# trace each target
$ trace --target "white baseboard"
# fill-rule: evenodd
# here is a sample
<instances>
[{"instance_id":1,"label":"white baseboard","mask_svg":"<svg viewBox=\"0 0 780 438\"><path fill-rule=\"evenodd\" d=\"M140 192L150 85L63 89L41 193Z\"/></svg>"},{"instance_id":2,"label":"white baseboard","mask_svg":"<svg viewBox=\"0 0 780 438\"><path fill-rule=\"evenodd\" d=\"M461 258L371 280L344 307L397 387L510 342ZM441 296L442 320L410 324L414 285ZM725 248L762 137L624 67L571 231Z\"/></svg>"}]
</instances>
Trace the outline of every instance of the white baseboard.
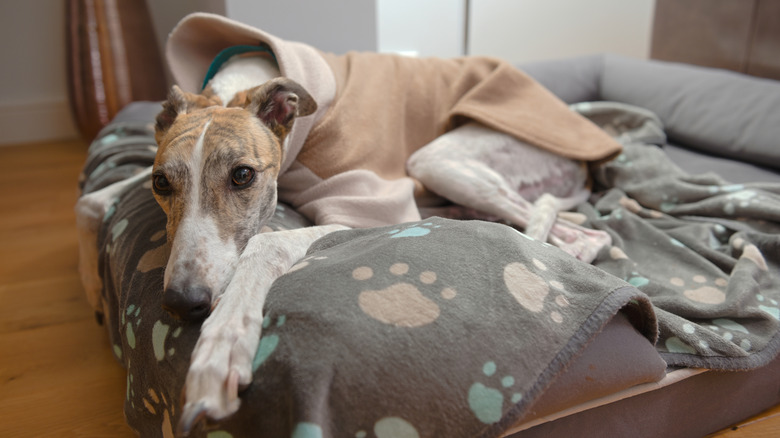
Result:
<instances>
[{"instance_id":1,"label":"white baseboard","mask_svg":"<svg viewBox=\"0 0 780 438\"><path fill-rule=\"evenodd\" d=\"M0 145L5 145L25 143L71 139L78 138L78 132L74 124L67 99L59 100L4 103L0 103Z\"/></svg>"}]
</instances>

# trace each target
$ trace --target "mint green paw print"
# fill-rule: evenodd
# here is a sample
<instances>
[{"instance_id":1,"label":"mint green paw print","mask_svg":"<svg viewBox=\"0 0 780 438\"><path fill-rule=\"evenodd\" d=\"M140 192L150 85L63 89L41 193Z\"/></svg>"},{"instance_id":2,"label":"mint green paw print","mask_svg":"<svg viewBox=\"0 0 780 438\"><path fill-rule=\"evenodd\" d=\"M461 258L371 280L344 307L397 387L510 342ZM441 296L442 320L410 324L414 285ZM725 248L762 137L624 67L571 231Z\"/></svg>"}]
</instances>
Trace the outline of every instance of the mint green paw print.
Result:
<instances>
[{"instance_id":1,"label":"mint green paw print","mask_svg":"<svg viewBox=\"0 0 780 438\"><path fill-rule=\"evenodd\" d=\"M509 374L500 378L499 382L502 389L498 389L491 387L479 382L474 383L470 388L468 392L468 401L470 409L481 422L487 424L492 424L498 422L501 418L504 412L503 408L505 399L505 393L510 397L511 404L516 404L522 400L522 394L512 389L515 384L515 378ZM500 376L496 374L497 370L497 365L492 361L488 361L483 365L482 373L485 377L495 379Z\"/></svg>"},{"instance_id":2,"label":"mint green paw print","mask_svg":"<svg viewBox=\"0 0 780 438\"><path fill-rule=\"evenodd\" d=\"M635 271L632 271L629 277L625 279L628 283L637 288L641 288L650 284L650 280L639 273Z\"/></svg>"},{"instance_id":3,"label":"mint green paw print","mask_svg":"<svg viewBox=\"0 0 780 438\"><path fill-rule=\"evenodd\" d=\"M780 320L780 306L777 300L765 297L764 295L759 294L756 298L761 304L757 305L759 309L767 313L777 320Z\"/></svg>"},{"instance_id":4,"label":"mint green paw print","mask_svg":"<svg viewBox=\"0 0 780 438\"><path fill-rule=\"evenodd\" d=\"M753 348L751 341L749 340L750 332L748 328L741 324L733 320L725 318L713 319L712 325L707 328L717 333L725 340L735 344L747 352Z\"/></svg>"},{"instance_id":5,"label":"mint green paw print","mask_svg":"<svg viewBox=\"0 0 780 438\"><path fill-rule=\"evenodd\" d=\"M660 210L664 213L668 213L675 209L680 203L679 197L674 196L670 196L666 194L662 194L662 201L660 205Z\"/></svg>"},{"instance_id":6,"label":"mint green paw print","mask_svg":"<svg viewBox=\"0 0 780 438\"><path fill-rule=\"evenodd\" d=\"M318 425L313 423L307 422L301 422L296 424L296 426L292 434L292 438L323 438L323 433L322 428Z\"/></svg>"},{"instance_id":7,"label":"mint green paw print","mask_svg":"<svg viewBox=\"0 0 780 438\"><path fill-rule=\"evenodd\" d=\"M768 200L759 194L759 193L753 190L747 190L740 184L720 188L725 192L731 192L726 198L727 201L723 208L724 213L728 215L735 215L737 211L737 207L744 209L753 206L767 205L764 203Z\"/></svg>"},{"instance_id":8,"label":"mint green paw print","mask_svg":"<svg viewBox=\"0 0 780 438\"><path fill-rule=\"evenodd\" d=\"M130 304L121 316L121 322L125 327L125 338L129 346L134 350L136 346L136 339L135 332L139 326L141 321L140 314L141 308L134 305L135 304ZM116 352L116 346L115 348L115 354Z\"/></svg>"},{"instance_id":9,"label":"mint green paw print","mask_svg":"<svg viewBox=\"0 0 780 438\"><path fill-rule=\"evenodd\" d=\"M175 353L175 348L171 347L166 350L165 346L171 327L159 320L154 323L152 330L152 344L155 357L158 362L163 360L166 356L172 357ZM170 333L173 338L178 338L182 332L182 327L177 327Z\"/></svg>"},{"instance_id":10,"label":"mint green paw print","mask_svg":"<svg viewBox=\"0 0 780 438\"><path fill-rule=\"evenodd\" d=\"M391 235L391 238L414 237L421 237L426 235L430 233L432 229L440 228L440 225L435 225L431 222L427 222L420 224L413 224L404 228L400 228L392 230L387 233Z\"/></svg>"},{"instance_id":11,"label":"mint green paw print","mask_svg":"<svg viewBox=\"0 0 780 438\"><path fill-rule=\"evenodd\" d=\"M263 334L260 340L252 366L253 373L267 360L277 347L280 339L278 335L274 333L269 334ZM270 328L272 323L272 320L270 316L266 316L263 321L262 327L264 331ZM286 321L286 315L280 315L276 320L275 327L282 327Z\"/></svg>"},{"instance_id":12,"label":"mint green paw print","mask_svg":"<svg viewBox=\"0 0 780 438\"><path fill-rule=\"evenodd\" d=\"M117 196L111 200L111 201L108 208L107 208L103 218L102 220L103 222L107 222L115 213L120 200Z\"/></svg>"},{"instance_id":13,"label":"mint green paw print","mask_svg":"<svg viewBox=\"0 0 780 438\"><path fill-rule=\"evenodd\" d=\"M615 163L620 166L629 167L633 167L634 165L634 161L627 155L625 153L621 153L620 155L615 158Z\"/></svg>"}]
</instances>

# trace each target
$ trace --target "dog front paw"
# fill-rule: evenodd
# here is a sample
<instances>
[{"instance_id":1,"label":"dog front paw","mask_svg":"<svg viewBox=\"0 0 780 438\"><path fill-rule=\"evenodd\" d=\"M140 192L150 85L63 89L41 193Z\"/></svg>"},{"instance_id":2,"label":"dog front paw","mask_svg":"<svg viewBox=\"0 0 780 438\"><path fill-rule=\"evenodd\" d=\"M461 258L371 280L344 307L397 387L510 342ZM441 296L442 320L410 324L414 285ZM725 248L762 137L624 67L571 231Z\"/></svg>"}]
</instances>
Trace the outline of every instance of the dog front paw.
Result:
<instances>
[{"instance_id":1,"label":"dog front paw","mask_svg":"<svg viewBox=\"0 0 780 438\"><path fill-rule=\"evenodd\" d=\"M258 345L262 322L256 322L251 318L242 318L241 314L228 312L219 304L214 312L203 324L200 337L192 354L192 358L185 382L184 395L185 402L180 419L178 430L180 435L188 435L199 421L204 419L217 420L224 419L237 411L241 403L238 394L239 388L249 385L252 379L252 364Z\"/></svg>"}]
</instances>

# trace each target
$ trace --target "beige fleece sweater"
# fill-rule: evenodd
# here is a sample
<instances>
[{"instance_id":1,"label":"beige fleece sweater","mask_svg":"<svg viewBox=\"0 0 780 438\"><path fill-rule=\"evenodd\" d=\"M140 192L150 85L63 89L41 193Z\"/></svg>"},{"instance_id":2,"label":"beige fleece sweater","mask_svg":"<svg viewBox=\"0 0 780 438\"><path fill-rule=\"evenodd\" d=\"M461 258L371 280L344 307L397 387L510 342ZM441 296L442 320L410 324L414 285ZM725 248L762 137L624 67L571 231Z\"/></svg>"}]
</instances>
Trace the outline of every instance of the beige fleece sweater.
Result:
<instances>
[{"instance_id":1,"label":"beige fleece sweater","mask_svg":"<svg viewBox=\"0 0 780 438\"><path fill-rule=\"evenodd\" d=\"M283 75L299 82L318 102L318 110L314 115L296 120L290 136L278 183L280 201L288 203L318 224L339 223L354 227L379 226L420 219L414 195L420 186L406 174L405 162L411 154L448 130L472 120L563 156L584 161L600 161L616 155L622 148L611 137L584 118L573 112L562 102L532 79L508 63L490 58L420 59L373 53L350 53L340 56L324 53L303 44L285 41L259 30L217 15L198 13L184 18L170 35L166 53L174 78L185 91L197 92L212 59L224 48L242 44L265 44L273 51Z\"/></svg>"}]
</instances>

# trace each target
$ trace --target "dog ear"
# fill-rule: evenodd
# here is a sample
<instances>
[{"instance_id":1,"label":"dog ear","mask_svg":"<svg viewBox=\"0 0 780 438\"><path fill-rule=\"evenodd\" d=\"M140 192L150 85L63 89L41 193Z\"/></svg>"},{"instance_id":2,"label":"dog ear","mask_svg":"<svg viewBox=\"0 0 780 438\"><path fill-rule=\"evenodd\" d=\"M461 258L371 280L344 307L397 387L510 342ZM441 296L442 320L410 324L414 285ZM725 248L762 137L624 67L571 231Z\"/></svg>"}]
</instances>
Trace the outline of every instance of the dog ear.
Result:
<instances>
[{"instance_id":1,"label":"dog ear","mask_svg":"<svg viewBox=\"0 0 780 438\"><path fill-rule=\"evenodd\" d=\"M308 92L298 83L287 78L280 77L267 82L248 91L247 98L249 102L246 108L264 122L279 139L283 140L290 130L295 118L309 115L315 112L317 108L317 104Z\"/></svg>"},{"instance_id":2,"label":"dog ear","mask_svg":"<svg viewBox=\"0 0 780 438\"><path fill-rule=\"evenodd\" d=\"M155 136L159 137L169 129L180 112L184 112L187 106L185 94L177 85L173 85L166 101L162 103L163 109L156 117L155 132Z\"/></svg>"},{"instance_id":3,"label":"dog ear","mask_svg":"<svg viewBox=\"0 0 780 438\"><path fill-rule=\"evenodd\" d=\"M159 140L174 122L177 116L181 114L185 114L195 109L217 105L221 105L220 99L208 88L201 94L196 94L185 92L176 85L173 85L167 99L163 104L163 108L156 118L155 131L155 136L159 144Z\"/></svg>"}]
</instances>

